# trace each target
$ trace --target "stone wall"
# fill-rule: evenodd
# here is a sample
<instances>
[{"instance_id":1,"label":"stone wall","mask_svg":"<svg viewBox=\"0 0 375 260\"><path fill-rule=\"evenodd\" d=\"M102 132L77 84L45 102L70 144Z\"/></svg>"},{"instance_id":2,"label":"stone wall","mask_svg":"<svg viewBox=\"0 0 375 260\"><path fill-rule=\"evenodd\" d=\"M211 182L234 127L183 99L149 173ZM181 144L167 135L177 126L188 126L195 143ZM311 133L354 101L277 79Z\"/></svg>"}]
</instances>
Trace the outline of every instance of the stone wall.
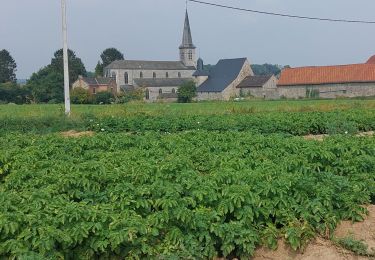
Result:
<instances>
[{"instance_id":1,"label":"stone wall","mask_svg":"<svg viewBox=\"0 0 375 260\"><path fill-rule=\"evenodd\" d=\"M125 72L129 73L128 74L128 85L134 85L134 80L136 79L140 79L140 73L142 72L144 78L152 79L153 77L153 73L156 73L156 78L167 78L166 74L168 71L168 78L179 78L179 73L181 74L181 78L193 78L192 74L196 71L192 70L139 70L135 69L133 70L115 69L111 69L109 73L109 75L116 74L116 76L117 90L120 91L120 86L122 85L126 85L125 82Z\"/></svg>"},{"instance_id":2,"label":"stone wall","mask_svg":"<svg viewBox=\"0 0 375 260\"><path fill-rule=\"evenodd\" d=\"M179 86L174 86L170 87L149 87L145 88L145 94L148 89L149 93L149 99L146 99L146 95L145 97L145 101L148 102L155 102L160 100L159 97L160 93L159 90L161 89L163 94L168 93L173 93L173 91L174 89L176 94L177 93ZM170 101L174 100L175 101L177 99L170 99Z\"/></svg>"},{"instance_id":3,"label":"stone wall","mask_svg":"<svg viewBox=\"0 0 375 260\"><path fill-rule=\"evenodd\" d=\"M272 99L277 99L279 98L279 94L277 88L277 77L273 76L262 86L264 87L256 87L240 88L241 95L249 96L250 95L253 97L257 98Z\"/></svg>"},{"instance_id":4,"label":"stone wall","mask_svg":"<svg viewBox=\"0 0 375 260\"><path fill-rule=\"evenodd\" d=\"M214 100L223 100L223 97L222 92L197 92L197 96L196 99L197 101Z\"/></svg>"},{"instance_id":5,"label":"stone wall","mask_svg":"<svg viewBox=\"0 0 375 260\"><path fill-rule=\"evenodd\" d=\"M358 97L375 96L375 83L348 83L346 84L336 84L318 85L288 86L278 86L278 92L280 97L290 98L294 99L307 97L307 91L319 93L318 97L323 98L331 98L346 97L350 98L354 97Z\"/></svg>"}]
</instances>

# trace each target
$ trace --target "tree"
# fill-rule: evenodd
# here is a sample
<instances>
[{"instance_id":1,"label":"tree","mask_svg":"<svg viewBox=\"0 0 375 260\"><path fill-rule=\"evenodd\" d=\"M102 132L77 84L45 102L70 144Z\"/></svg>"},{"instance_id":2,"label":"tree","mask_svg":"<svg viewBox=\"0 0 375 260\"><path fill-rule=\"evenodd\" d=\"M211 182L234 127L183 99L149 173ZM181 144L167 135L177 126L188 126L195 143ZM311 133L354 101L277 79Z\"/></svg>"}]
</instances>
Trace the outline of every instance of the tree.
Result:
<instances>
[{"instance_id":1,"label":"tree","mask_svg":"<svg viewBox=\"0 0 375 260\"><path fill-rule=\"evenodd\" d=\"M255 75L277 75L281 72L282 66L269 64L266 63L266 64L261 65L257 64L253 64L251 67Z\"/></svg>"},{"instance_id":2,"label":"tree","mask_svg":"<svg viewBox=\"0 0 375 260\"><path fill-rule=\"evenodd\" d=\"M27 103L30 94L27 88L23 86L20 86L15 83L11 82L6 82L8 83L4 83L0 84L0 103L4 102L7 103L11 103L22 104Z\"/></svg>"},{"instance_id":3,"label":"tree","mask_svg":"<svg viewBox=\"0 0 375 260\"><path fill-rule=\"evenodd\" d=\"M194 82L192 81L186 81L179 87L178 92L178 102L183 103L190 103L195 96L196 98L197 93L196 92L196 87Z\"/></svg>"},{"instance_id":4,"label":"tree","mask_svg":"<svg viewBox=\"0 0 375 260\"><path fill-rule=\"evenodd\" d=\"M0 51L0 83L11 82L16 82L16 76L15 74L17 66L15 61L7 50L4 49Z\"/></svg>"},{"instance_id":5,"label":"tree","mask_svg":"<svg viewBox=\"0 0 375 260\"><path fill-rule=\"evenodd\" d=\"M124 55L119 51L115 48L107 48L107 49L103 51L101 55L100 54L101 61L99 61L95 69L96 76L103 76L103 72L104 68L113 62L117 60L124 60Z\"/></svg>"},{"instance_id":6,"label":"tree","mask_svg":"<svg viewBox=\"0 0 375 260\"><path fill-rule=\"evenodd\" d=\"M64 98L64 77L62 73L57 71L50 65L49 65L36 72L38 73L33 73L28 82L26 86L29 88L32 94L34 101L39 103L42 102L51 102L56 103L63 102Z\"/></svg>"},{"instance_id":7,"label":"tree","mask_svg":"<svg viewBox=\"0 0 375 260\"><path fill-rule=\"evenodd\" d=\"M70 84L71 84L77 80L79 75L86 76L87 72L83 63L81 59L76 56L75 52L69 49L68 52L69 70L69 74ZM60 73L64 76L63 67L63 50L61 49L54 53L54 56L51 61L51 67L54 72Z\"/></svg>"}]
</instances>

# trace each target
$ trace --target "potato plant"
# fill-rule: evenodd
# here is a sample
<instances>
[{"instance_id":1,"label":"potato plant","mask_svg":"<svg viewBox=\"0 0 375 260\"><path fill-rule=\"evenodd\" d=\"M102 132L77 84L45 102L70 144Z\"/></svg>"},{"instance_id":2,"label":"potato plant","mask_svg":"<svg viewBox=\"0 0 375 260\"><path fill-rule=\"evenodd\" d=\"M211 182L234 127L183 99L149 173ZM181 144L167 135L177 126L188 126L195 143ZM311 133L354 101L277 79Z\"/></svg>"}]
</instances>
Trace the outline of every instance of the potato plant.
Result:
<instances>
[{"instance_id":1,"label":"potato plant","mask_svg":"<svg viewBox=\"0 0 375 260\"><path fill-rule=\"evenodd\" d=\"M275 134L265 136L246 131L221 131L191 130L171 134L152 131L144 131L140 133L99 133L92 137L74 138L64 138L57 134L38 135L14 133L1 134L0 142L0 257L36 259L104 259L128 258L133 259L207 259L217 256L247 257L252 255L256 247L262 245L275 248L279 238L284 237L293 249L299 249L315 236L333 231L340 219L361 220L366 212L364 205L375 199L375 138L356 138L343 135L330 137L323 142L306 141L301 138Z\"/></svg>"}]
</instances>

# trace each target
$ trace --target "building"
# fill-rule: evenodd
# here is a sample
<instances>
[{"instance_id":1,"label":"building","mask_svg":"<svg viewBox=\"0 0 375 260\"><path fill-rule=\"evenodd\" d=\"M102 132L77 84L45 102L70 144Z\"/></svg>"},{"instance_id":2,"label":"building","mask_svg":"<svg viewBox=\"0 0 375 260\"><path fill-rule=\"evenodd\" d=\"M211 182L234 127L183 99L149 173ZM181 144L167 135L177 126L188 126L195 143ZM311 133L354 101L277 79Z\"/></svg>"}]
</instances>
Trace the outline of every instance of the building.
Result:
<instances>
[{"instance_id":1,"label":"building","mask_svg":"<svg viewBox=\"0 0 375 260\"><path fill-rule=\"evenodd\" d=\"M369 59L367 63L361 64L330 66L304 67L284 69L281 74L280 79L277 85L280 97L291 98L304 98L308 97L319 98L356 97L375 96L375 55Z\"/></svg>"},{"instance_id":2,"label":"building","mask_svg":"<svg viewBox=\"0 0 375 260\"><path fill-rule=\"evenodd\" d=\"M246 58L239 58L237 59L223 59L218 62L209 73L205 72L203 69L203 61L200 60L197 70L194 74L195 80L198 85L197 92L197 100L229 100L229 99L240 95L240 90L238 86L245 78L254 75L249 62Z\"/></svg>"},{"instance_id":3,"label":"building","mask_svg":"<svg viewBox=\"0 0 375 260\"><path fill-rule=\"evenodd\" d=\"M193 74L196 70L197 63L196 54L196 48L193 43L188 13L186 10L184 25L182 41L181 45L179 47L180 61L153 61L131 60L126 60L116 61L105 67L104 72L106 77L115 79L117 84L117 91L125 90L140 87L145 88L146 100L151 101L155 101L161 98L166 97L171 98L176 96L177 88L185 81L193 80Z\"/></svg>"},{"instance_id":4,"label":"building","mask_svg":"<svg viewBox=\"0 0 375 260\"><path fill-rule=\"evenodd\" d=\"M277 78L273 75L267 75L263 76L248 76L236 87L240 89L240 96L250 96L255 98L274 99L278 99L279 97L277 87Z\"/></svg>"},{"instance_id":5,"label":"building","mask_svg":"<svg viewBox=\"0 0 375 260\"><path fill-rule=\"evenodd\" d=\"M95 94L99 92L109 91L113 93L115 95L117 92L117 86L115 80L111 78L104 78L100 77L96 78L90 78L79 76L79 78L73 83L72 87L73 89L78 88L82 88L88 90L90 94Z\"/></svg>"}]
</instances>

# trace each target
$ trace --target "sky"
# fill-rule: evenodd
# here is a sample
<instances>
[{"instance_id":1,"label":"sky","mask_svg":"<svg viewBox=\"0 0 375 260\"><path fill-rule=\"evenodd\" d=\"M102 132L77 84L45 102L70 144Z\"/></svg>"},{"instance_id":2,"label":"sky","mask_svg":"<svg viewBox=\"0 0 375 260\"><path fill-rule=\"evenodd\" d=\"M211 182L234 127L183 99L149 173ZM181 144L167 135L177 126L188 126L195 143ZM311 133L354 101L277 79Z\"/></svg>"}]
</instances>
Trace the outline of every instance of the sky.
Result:
<instances>
[{"instance_id":1,"label":"sky","mask_svg":"<svg viewBox=\"0 0 375 260\"><path fill-rule=\"evenodd\" d=\"M245 57L249 58L250 62L259 64L268 63L295 66L325 65L363 63L375 53L375 24L354 24L321 22L291 19L236 11L206 6L189 2L188 7L193 40L200 55L206 64L215 64L219 59ZM68 38L69 46L84 63L88 71L93 71L102 51L109 47L115 47L124 53L125 59L164 60L178 60L178 47L181 41L185 10L185 0L67 0ZM17 77L21 79L29 78L32 73L49 64L54 52L62 47L61 18L61 0L0 0L0 49L7 49L17 62ZM369 20L374 20L375 0L316 0L312 1L290 0L205 0L211 2L245 8L307 16Z\"/></svg>"}]
</instances>

